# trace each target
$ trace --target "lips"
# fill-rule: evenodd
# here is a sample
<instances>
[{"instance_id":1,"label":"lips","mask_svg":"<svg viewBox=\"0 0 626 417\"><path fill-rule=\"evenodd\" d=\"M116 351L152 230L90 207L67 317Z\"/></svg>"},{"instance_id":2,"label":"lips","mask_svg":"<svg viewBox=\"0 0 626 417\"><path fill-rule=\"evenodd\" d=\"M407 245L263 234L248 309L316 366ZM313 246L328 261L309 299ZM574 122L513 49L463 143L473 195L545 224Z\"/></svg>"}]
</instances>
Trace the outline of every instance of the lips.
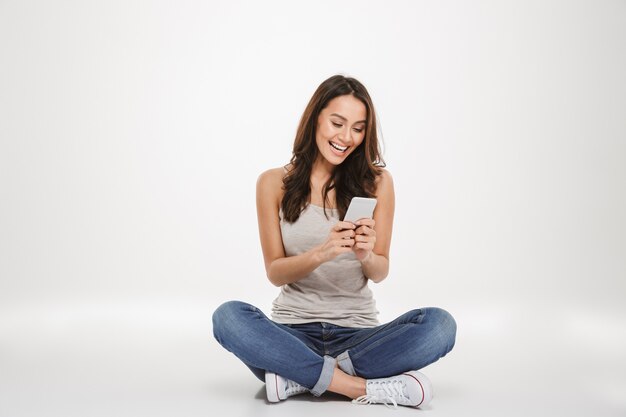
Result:
<instances>
[{"instance_id":1,"label":"lips","mask_svg":"<svg viewBox=\"0 0 626 417\"><path fill-rule=\"evenodd\" d=\"M341 155L345 154L345 153L349 147L350 146L343 147L336 143L331 141L329 141L329 144L332 150L336 153Z\"/></svg>"}]
</instances>

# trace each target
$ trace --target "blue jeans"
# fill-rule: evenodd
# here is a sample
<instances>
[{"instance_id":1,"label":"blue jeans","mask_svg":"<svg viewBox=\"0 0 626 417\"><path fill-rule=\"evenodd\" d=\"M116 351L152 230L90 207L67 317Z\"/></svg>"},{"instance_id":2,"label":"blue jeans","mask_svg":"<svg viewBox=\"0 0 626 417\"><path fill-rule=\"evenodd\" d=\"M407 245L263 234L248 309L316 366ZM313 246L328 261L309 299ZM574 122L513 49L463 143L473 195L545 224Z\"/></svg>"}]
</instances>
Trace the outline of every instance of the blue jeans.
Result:
<instances>
[{"instance_id":1,"label":"blue jeans","mask_svg":"<svg viewBox=\"0 0 626 417\"><path fill-rule=\"evenodd\" d=\"M258 308L240 301L230 301L221 305L213 314L213 332L216 339L223 347L234 354L249 367L260 380L264 381L266 370L278 374L309 388L314 395L319 396L329 387L336 364L346 373L368 379L392 376L411 370L418 370L436 361L450 352L455 343L456 323L450 313L438 308L426 308L409 311L389 323L371 328L348 328L322 322L315 322L303 324L282 324L272 321Z\"/></svg>"}]
</instances>

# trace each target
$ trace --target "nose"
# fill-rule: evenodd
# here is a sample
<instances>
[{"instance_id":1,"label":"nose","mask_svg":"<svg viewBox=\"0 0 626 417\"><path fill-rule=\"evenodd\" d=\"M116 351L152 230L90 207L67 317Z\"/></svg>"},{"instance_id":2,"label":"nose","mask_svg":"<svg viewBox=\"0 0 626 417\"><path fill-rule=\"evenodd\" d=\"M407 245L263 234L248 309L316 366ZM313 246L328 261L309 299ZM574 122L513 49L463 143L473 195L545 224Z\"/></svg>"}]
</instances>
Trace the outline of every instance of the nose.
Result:
<instances>
[{"instance_id":1,"label":"nose","mask_svg":"<svg viewBox=\"0 0 626 417\"><path fill-rule=\"evenodd\" d=\"M350 127L345 126L344 129L338 136L341 142L347 146L351 144L352 140L351 136L352 136Z\"/></svg>"}]
</instances>

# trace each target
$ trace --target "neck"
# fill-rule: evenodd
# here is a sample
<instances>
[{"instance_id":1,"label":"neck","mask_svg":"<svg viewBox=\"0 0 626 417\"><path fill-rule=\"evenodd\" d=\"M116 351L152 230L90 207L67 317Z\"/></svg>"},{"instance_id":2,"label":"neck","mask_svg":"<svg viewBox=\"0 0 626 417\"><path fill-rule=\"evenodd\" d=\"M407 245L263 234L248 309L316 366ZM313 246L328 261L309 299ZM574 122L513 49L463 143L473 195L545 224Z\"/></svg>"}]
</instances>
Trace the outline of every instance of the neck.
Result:
<instances>
[{"instance_id":1,"label":"neck","mask_svg":"<svg viewBox=\"0 0 626 417\"><path fill-rule=\"evenodd\" d=\"M311 178L320 180L324 182L330 178L335 170L336 166L330 163L319 154L316 160L313 164L311 172Z\"/></svg>"}]
</instances>

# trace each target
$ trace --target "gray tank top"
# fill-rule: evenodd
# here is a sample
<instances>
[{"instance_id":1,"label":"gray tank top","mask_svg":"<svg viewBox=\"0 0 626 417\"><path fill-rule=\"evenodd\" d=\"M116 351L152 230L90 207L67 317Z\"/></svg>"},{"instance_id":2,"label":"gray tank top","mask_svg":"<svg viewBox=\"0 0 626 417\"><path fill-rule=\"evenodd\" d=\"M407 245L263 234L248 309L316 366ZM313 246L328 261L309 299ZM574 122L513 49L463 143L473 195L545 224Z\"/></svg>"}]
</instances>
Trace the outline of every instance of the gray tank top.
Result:
<instances>
[{"instance_id":1,"label":"gray tank top","mask_svg":"<svg viewBox=\"0 0 626 417\"><path fill-rule=\"evenodd\" d=\"M295 283L283 285L277 298L273 301L272 312L272 319L278 323L291 324L298 324L310 322L325 322L344 327L366 328L376 326L380 324L377 318L378 312L372 292L368 286L368 279L364 276L360 262L352 251L339 256L321 265L305 277ZM305 252L325 241L331 229L339 219L338 211L334 209L326 209L330 219L326 219L323 208L309 204L302 212L297 221L291 224L283 220L282 208L279 212L281 233L286 256L294 256Z\"/></svg>"}]
</instances>

